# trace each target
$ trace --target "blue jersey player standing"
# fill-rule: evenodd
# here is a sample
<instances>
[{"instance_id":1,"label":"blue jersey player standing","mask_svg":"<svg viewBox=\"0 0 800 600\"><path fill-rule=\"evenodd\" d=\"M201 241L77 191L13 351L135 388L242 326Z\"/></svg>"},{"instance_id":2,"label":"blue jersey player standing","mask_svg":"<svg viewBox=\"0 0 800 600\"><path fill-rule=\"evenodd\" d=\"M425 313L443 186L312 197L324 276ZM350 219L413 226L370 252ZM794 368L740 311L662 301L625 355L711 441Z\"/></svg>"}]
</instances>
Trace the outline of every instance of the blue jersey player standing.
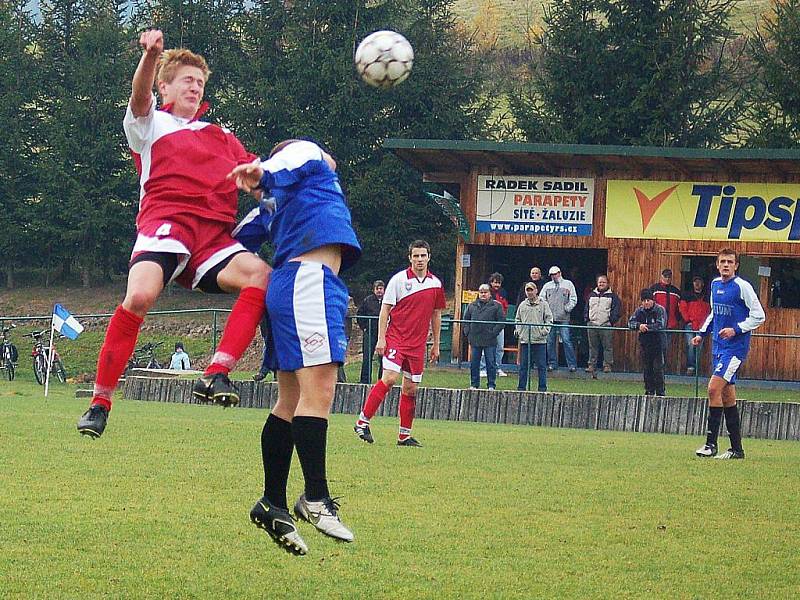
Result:
<instances>
[{"instance_id":1,"label":"blue jersey player standing","mask_svg":"<svg viewBox=\"0 0 800 600\"><path fill-rule=\"evenodd\" d=\"M266 305L271 324L279 390L277 402L263 428L261 440L265 479L264 494L250 512L251 520L288 552L305 555L308 549L289 515L286 492L292 454L296 447L305 482L305 490L294 505L295 516L311 523L322 533L343 541L353 541L353 533L339 520L337 503L331 498L326 479L326 455L328 418L334 395L338 366L344 362L347 343L344 326L348 303L348 290L337 274L357 261L361 251L337 176L335 160L315 143L299 140L287 140L276 145L266 161L237 166L229 175L246 192L262 189L274 198L249 215L237 232L237 238L252 250L258 237L251 234L259 229L274 247L273 268Z\"/></svg>"},{"instance_id":2,"label":"blue jersey player standing","mask_svg":"<svg viewBox=\"0 0 800 600\"><path fill-rule=\"evenodd\" d=\"M716 265L720 276L711 283L711 312L692 341L693 346L698 346L706 335L712 333L712 356L714 369L708 385L709 404L707 438L705 445L696 451L698 457L716 457L720 459L744 459L745 455L742 447L740 421L736 400L735 384L737 371L744 361L750 349L751 333L765 321L765 313L751 284L735 275L739 264L738 256L733 250L725 249L718 254ZM723 413L730 438L731 448L726 452L717 456L717 441Z\"/></svg>"}]
</instances>

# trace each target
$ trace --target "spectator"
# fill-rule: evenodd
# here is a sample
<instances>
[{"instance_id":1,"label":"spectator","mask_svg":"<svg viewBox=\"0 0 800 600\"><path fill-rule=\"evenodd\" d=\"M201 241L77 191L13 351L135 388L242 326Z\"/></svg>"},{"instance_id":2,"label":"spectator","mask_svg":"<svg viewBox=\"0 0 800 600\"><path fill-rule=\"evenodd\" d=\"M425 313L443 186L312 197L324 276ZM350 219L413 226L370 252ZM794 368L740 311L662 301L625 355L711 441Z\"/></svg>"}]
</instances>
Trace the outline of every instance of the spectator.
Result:
<instances>
[{"instance_id":1,"label":"spectator","mask_svg":"<svg viewBox=\"0 0 800 600\"><path fill-rule=\"evenodd\" d=\"M672 284L673 273L671 269L666 268L662 270L659 282L653 284L650 288L653 293L653 297L655 302L665 309L666 317L666 324L665 329L679 329L680 314L678 309L681 296L679 289ZM664 354L664 361L666 365L666 354L668 346L668 334L662 331L662 347Z\"/></svg>"},{"instance_id":2,"label":"spectator","mask_svg":"<svg viewBox=\"0 0 800 600\"><path fill-rule=\"evenodd\" d=\"M504 279L502 274L495 272L490 275L489 280L492 298L501 305L503 313L502 319L504 322L507 313L509 304L506 291L502 286ZM497 374L500 378L508 376L501 368L504 353L505 339L505 328L503 327L498 335L496 351L496 358ZM482 369L485 367L482 360Z\"/></svg>"},{"instance_id":3,"label":"spectator","mask_svg":"<svg viewBox=\"0 0 800 600\"><path fill-rule=\"evenodd\" d=\"M597 275L596 287L590 294L586 303L584 314L585 323L589 326L587 333L589 348L589 357L586 371L594 376L600 348L602 347L603 357L603 373L611 372L613 365L613 350L612 331L608 329L595 329L599 327L613 327L621 315L621 300L611 289L607 275Z\"/></svg>"},{"instance_id":4,"label":"spectator","mask_svg":"<svg viewBox=\"0 0 800 600\"><path fill-rule=\"evenodd\" d=\"M373 284L373 293L367 296L362 302L357 311L358 323L363 332L362 355L362 365L360 379L361 384L371 384L372 363L377 340L378 326L378 317L380 313L382 301L385 289L385 282L377 279ZM382 361L378 360L378 380L382 375Z\"/></svg>"},{"instance_id":5,"label":"spectator","mask_svg":"<svg viewBox=\"0 0 800 600\"><path fill-rule=\"evenodd\" d=\"M686 375L695 375L703 338L697 346L693 345L692 340L698 334L696 333L704 323L711 310L711 308L703 279L699 276L694 276L692 280L692 290L684 294L679 304L679 311L686 324L684 329L688 332L685 335L687 352L686 353Z\"/></svg>"},{"instance_id":6,"label":"spectator","mask_svg":"<svg viewBox=\"0 0 800 600\"><path fill-rule=\"evenodd\" d=\"M577 304L577 296L575 288L572 282L562 277L561 271L558 266L553 266L548 270L552 280L542 287L541 295L551 308L555 325L569 325L570 319L570 314ZM563 345L566 359L570 372L575 372L577 368L575 352L571 339L569 326L553 327L548 336L547 348L548 370L554 370L558 365L557 338L560 337Z\"/></svg>"},{"instance_id":7,"label":"spectator","mask_svg":"<svg viewBox=\"0 0 800 600\"><path fill-rule=\"evenodd\" d=\"M532 266L529 274L530 278L530 281L536 285L538 293L540 294L545 282L542 277L541 269L537 266ZM516 302L517 306L527 299L525 288L528 282L525 282L520 288L517 295Z\"/></svg>"},{"instance_id":8,"label":"spectator","mask_svg":"<svg viewBox=\"0 0 800 600\"><path fill-rule=\"evenodd\" d=\"M189 357L185 350L182 342L179 341L175 343L175 351L171 358L169 369L172 370L190 370L191 367Z\"/></svg>"},{"instance_id":9,"label":"spectator","mask_svg":"<svg viewBox=\"0 0 800 600\"><path fill-rule=\"evenodd\" d=\"M630 329L639 331L639 340L645 389L645 395L665 396L664 369L662 338L661 334L666 320L666 312L661 306L655 303L652 290L648 288L641 290L640 296L641 305L629 319L628 324Z\"/></svg>"},{"instance_id":10,"label":"spectator","mask_svg":"<svg viewBox=\"0 0 800 600\"><path fill-rule=\"evenodd\" d=\"M535 283L531 281L525 284L526 300L518 305L515 320L515 332L520 342L520 361L518 390L526 390L528 381L530 366L535 363L538 373L538 392L547 392L547 364L546 345L553 318L552 312L547 302L540 298Z\"/></svg>"},{"instance_id":11,"label":"spectator","mask_svg":"<svg viewBox=\"0 0 800 600\"><path fill-rule=\"evenodd\" d=\"M503 325L499 323L472 323L468 321L487 321L492 322L503 321L502 305L491 298L491 286L487 284L480 284L478 299L468 305L463 318L462 332L467 338L470 345L471 359L470 366L471 388L478 389L480 384L479 366L482 356L485 356L488 389L495 389L497 372L496 357L497 337Z\"/></svg>"}]
</instances>

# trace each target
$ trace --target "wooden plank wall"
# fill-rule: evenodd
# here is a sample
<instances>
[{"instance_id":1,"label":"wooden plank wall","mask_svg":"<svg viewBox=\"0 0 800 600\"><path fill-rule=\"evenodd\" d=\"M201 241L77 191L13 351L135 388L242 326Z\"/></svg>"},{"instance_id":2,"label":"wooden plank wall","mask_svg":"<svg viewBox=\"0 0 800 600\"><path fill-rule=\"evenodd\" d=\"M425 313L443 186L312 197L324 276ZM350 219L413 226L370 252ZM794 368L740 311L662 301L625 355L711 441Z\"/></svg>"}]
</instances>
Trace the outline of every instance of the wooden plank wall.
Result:
<instances>
[{"instance_id":1,"label":"wooden plank wall","mask_svg":"<svg viewBox=\"0 0 800 600\"><path fill-rule=\"evenodd\" d=\"M605 396L582 394L419 388L416 413L419 418L429 419L568 428L660 433L690 435L703 435L706 426L707 404L706 399L641 396ZM743 436L779 440L800 440L800 404L739 401ZM192 381L134 376L126 378L124 396L128 400L197 404L191 393ZM277 384L251 381L238 382L241 408L272 408L277 400ZM361 384L337 384L332 413L358 415L370 388ZM393 387L379 410L378 416L397 417L400 387Z\"/></svg>"},{"instance_id":2,"label":"wooden plank wall","mask_svg":"<svg viewBox=\"0 0 800 600\"><path fill-rule=\"evenodd\" d=\"M463 288L472 289L479 283L475 278L492 270L485 247L492 246L507 246L557 248L584 248L605 249L608 253L608 272L612 288L620 295L623 305L623 318L618 325L623 326L638 304L639 291L657 281L662 268L671 268L676 275L680 273L682 256L699 255L714 256L723 248L729 247L743 254L759 257L795 257L800 249L800 245L790 243L762 242L659 240L607 238L604 233L606 213L606 188L608 179L692 180L701 181L734 180L742 183L772 181L776 179L747 177L725 172L684 172L676 165L675 170L649 171L600 169L593 171L582 169L566 169L555 172L539 172L531 174L595 179L594 225L592 237L513 234L474 234L478 175L499 174L497 167L472 168L468 185L462 185L460 202L473 231L471 245L460 244L456 259L458 264L462 251L471 253L473 268L463 270ZM800 340L756 339L740 373L741 378L800 381L800 362L796 358L800 352ZM769 279L760 277L761 281L752 282L767 312L767 321L758 332L800 335L800 309L768 308ZM628 332L615 333L615 370L641 371L637 334ZM682 372L685 361L685 344L682 334L671 334L667 362L667 373ZM704 345L701 366L702 372L710 373L710 339ZM800 179L784 177L781 183L799 183ZM460 303L457 298L455 316L460 319ZM459 265L457 273L462 273Z\"/></svg>"}]
</instances>

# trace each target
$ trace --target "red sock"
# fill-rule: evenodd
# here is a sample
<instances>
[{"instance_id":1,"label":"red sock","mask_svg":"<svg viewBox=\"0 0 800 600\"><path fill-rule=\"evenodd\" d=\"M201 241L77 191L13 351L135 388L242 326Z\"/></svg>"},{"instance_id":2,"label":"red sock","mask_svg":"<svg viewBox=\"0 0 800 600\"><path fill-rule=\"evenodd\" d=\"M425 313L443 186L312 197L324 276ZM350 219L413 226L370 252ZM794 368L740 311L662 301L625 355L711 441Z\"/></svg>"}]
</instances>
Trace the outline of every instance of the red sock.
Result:
<instances>
[{"instance_id":1,"label":"red sock","mask_svg":"<svg viewBox=\"0 0 800 600\"><path fill-rule=\"evenodd\" d=\"M390 388L380 379L373 387L368 396L362 412L368 420L374 416L384 399Z\"/></svg>"},{"instance_id":2,"label":"red sock","mask_svg":"<svg viewBox=\"0 0 800 600\"><path fill-rule=\"evenodd\" d=\"M143 319L119 305L115 311L107 328L105 338L98 357L96 378L94 388L92 404L99 404L111 411L112 395L120 378L135 347L139 332Z\"/></svg>"},{"instance_id":3,"label":"red sock","mask_svg":"<svg viewBox=\"0 0 800 600\"><path fill-rule=\"evenodd\" d=\"M229 374L253 339L258 325L265 311L265 290L255 287L248 287L241 290L240 294L233 307L226 324L217 350L212 358L212 362L205 370L206 375L217 373Z\"/></svg>"},{"instance_id":4,"label":"red sock","mask_svg":"<svg viewBox=\"0 0 800 600\"><path fill-rule=\"evenodd\" d=\"M401 441L409 437L411 432L415 411L415 396L401 394L399 402L400 431L399 438Z\"/></svg>"}]
</instances>

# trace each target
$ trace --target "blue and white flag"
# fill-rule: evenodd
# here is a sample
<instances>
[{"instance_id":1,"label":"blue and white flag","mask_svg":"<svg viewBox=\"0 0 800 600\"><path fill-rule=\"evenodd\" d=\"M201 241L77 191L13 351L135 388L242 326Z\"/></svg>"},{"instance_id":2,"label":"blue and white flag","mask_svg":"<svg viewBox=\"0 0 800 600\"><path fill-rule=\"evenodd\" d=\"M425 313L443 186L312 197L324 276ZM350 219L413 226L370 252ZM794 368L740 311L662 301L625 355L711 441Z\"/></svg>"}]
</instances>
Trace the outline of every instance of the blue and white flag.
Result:
<instances>
[{"instance_id":1,"label":"blue and white flag","mask_svg":"<svg viewBox=\"0 0 800 600\"><path fill-rule=\"evenodd\" d=\"M71 340L75 340L85 328L60 304L55 304L52 320L52 328Z\"/></svg>"}]
</instances>

